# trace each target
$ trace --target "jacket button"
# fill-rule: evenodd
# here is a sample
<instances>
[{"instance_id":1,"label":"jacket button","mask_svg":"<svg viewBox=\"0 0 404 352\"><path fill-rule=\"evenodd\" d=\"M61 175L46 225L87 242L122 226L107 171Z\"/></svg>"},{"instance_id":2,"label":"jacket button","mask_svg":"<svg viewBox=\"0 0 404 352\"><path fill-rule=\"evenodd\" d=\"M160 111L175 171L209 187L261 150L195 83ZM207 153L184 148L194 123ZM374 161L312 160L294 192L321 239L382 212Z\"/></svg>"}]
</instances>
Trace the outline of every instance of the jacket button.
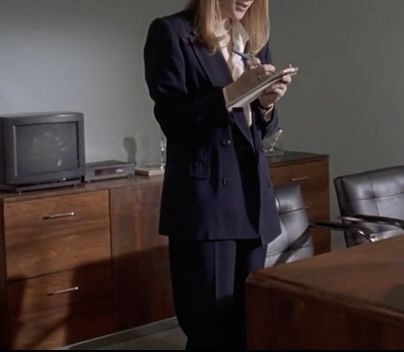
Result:
<instances>
[{"instance_id":1,"label":"jacket button","mask_svg":"<svg viewBox=\"0 0 404 352\"><path fill-rule=\"evenodd\" d=\"M232 141L229 139L225 139L221 141L222 146L228 146L232 144Z\"/></svg>"},{"instance_id":2,"label":"jacket button","mask_svg":"<svg viewBox=\"0 0 404 352\"><path fill-rule=\"evenodd\" d=\"M225 177L225 179L224 177L222 181L224 186L229 185L230 185L232 181L232 179L230 178Z\"/></svg>"}]
</instances>

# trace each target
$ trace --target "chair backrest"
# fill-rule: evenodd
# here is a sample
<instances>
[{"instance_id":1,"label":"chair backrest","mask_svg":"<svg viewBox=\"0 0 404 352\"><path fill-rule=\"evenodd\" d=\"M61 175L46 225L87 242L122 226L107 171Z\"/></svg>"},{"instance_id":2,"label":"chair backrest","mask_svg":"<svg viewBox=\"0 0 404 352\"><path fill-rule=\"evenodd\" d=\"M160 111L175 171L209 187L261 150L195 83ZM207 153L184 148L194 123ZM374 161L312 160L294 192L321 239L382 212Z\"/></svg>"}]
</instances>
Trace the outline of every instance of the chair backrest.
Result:
<instances>
[{"instance_id":1,"label":"chair backrest","mask_svg":"<svg viewBox=\"0 0 404 352\"><path fill-rule=\"evenodd\" d=\"M404 219L404 166L396 166L387 168L371 170L350 175L340 176L334 179L334 185L335 189L341 216L351 216L358 214L374 215ZM363 225L371 229L378 234L378 238L380 239L394 236L403 232L401 229L394 229L390 226L382 225L372 225L366 222ZM350 246L362 243L364 240L346 231L345 238L347 246Z\"/></svg>"},{"instance_id":2,"label":"chair backrest","mask_svg":"<svg viewBox=\"0 0 404 352\"><path fill-rule=\"evenodd\" d=\"M268 244L265 267L273 266L278 264L285 263L312 256L314 253L313 243L308 230L309 224L306 208L302 196L299 184L290 184L283 186L274 186L277 207L282 231L280 235Z\"/></svg>"}]
</instances>

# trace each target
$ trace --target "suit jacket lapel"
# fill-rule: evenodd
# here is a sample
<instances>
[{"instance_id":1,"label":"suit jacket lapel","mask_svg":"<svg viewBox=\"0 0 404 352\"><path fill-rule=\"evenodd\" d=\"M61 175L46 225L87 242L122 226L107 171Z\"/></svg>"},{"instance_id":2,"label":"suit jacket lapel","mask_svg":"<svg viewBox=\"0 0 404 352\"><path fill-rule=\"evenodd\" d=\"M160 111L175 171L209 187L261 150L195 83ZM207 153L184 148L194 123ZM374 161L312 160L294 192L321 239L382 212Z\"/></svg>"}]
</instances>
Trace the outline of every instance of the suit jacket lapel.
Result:
<instances>
[{"instance_id":1,"label":"suit jacket lapel","mask_svg":"<svg viewBox=\"0 0 404 352\"><path fill-rule=\"evenodd\" d=\"M190 44L200 64L211 83L215 87L224 87L233 81L231 73L225 60L221 52L217 51L213 54L209 53L207 49L198 39L195 33L191 32L189 39ZM250 131L246 122L242 109L237 109L232 112L235 123L252 147L254 146Z\"/></svg>"},{"instance_id":2,"label":"suit jacket lapel","mask_svg":"<svg viewBox=\"0 0 404 352\"><path fill-rule=\"evenodd\" d=\"M232 77L229 69L225 61L223 56L220 51L217 51L213 54L209 53L208 49L199 41L195 33L191 32L189 39L190 43L195 55L204 71L207 76L214 87L221 87L226 85L232 82Z\"/></svg>"}]
</instances>

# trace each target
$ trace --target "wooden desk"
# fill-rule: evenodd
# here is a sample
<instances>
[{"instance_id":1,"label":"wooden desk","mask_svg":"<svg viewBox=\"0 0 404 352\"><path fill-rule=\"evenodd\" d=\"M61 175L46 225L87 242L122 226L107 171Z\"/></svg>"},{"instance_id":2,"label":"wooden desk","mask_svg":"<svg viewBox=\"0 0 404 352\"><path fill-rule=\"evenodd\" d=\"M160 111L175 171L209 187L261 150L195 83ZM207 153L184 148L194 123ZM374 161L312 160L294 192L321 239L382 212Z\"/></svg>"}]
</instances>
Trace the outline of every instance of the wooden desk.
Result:
<instances>
[{"instance_id":1,"label":"wooden desk","mask_svg":"<svg viewBox=\"0 0 404 352\"><path fill-rule=\"evenodd\" d=\"M248 348L253 349L396 349L404 349L404 235L374 243L362 245L338 252L320 255L299 261L262 270L250 275L247 284L247 316Z\"/></svg>"}]
</instances>

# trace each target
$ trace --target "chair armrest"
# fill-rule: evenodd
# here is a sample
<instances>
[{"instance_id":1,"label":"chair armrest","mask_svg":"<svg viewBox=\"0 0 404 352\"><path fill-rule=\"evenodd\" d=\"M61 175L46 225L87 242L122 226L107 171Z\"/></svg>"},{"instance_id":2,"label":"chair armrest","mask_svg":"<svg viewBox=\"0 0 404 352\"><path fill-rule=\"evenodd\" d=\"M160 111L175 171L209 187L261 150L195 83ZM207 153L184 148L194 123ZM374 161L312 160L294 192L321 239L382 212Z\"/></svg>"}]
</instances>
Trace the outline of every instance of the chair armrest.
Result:
<instances>
[{"instance_id":1,"label":"chair armrest","mask_svg":"<svg viewBox=\"0 0 404 352\"><path fill-rule=\"evenodd\" d=\"M310 224L310 227L317 228L323 228L331 230L344 231L351 231L365 238L370 242L374 242L377 241L377 237L375 233L374 233L369 229L365 227L357 225L343 223L327 221L317 221Z\"/></svg>"},{"instance_id":2,"label":"chair armrest","mask_svg":"<svg viewBox=\"0 0 404 352\"><path fill-rule=\"evenodd\" d=\"M356 214L352 216L344 216L343 215L342 220L350 222L362 222L360 221L379 223L383 223L394 226L404 229L404 221L400 219L389 217L373 215L360 214Z\"/></svg>"}]
</instances>

